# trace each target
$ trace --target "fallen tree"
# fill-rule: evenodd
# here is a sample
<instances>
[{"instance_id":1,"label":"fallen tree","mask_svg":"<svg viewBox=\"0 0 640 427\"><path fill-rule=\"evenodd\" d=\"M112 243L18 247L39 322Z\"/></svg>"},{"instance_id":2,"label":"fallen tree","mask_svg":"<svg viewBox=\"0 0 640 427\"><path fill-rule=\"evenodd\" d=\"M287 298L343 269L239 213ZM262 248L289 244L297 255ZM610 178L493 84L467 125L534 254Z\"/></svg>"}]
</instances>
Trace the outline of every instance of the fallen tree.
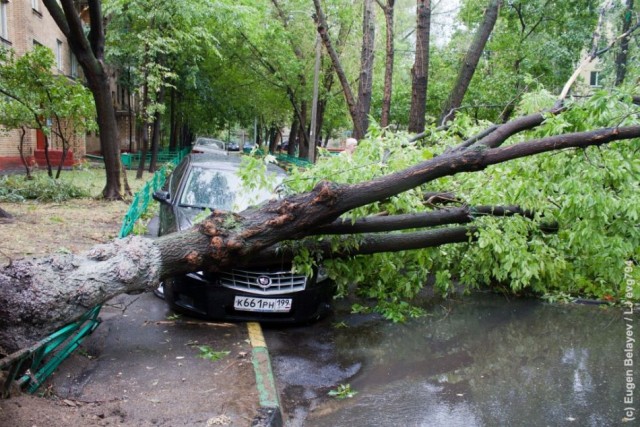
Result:
<instances>
[{"instance_id":1,"label":"fallen tree","mask_svg":"<svg viewBox=\"0 0 640 427\"><path fill-rule=\"evenodd\" d=\"M297 242L313 251L315 259L348 258L360 254L400 251L456 243L467 243L477 238L479 226L474 223L479 216L519 216L533 219L537 213L519 206L471 206L464 203L460 206L446 207L445 203L458 202L452 194L423 192L426 208L421 212L385 212L356 218L348 216L359 208L386 201L400 194L418 189L441 178L467 172L478 172L494 165L543 153L599 146L617 141L627 141L623 146L638 147L639 125L602 128L515 141L513 137L543 123L542 116L536 121L526 120L527 125L513 126L521 119L499 126L482 138L443 148L431 158L402 170L357 183L349 184L321 180L309 191L288 196L236 214L216 210L195 228L154 240L141 237L132 237L97 246L87 253L80 255L57 255L36 259L15 260L0 270L0 344L7 353L32 343L80 316L87 310L121 293L133 293L152 289L164 278L193 271L222 269L232 264L259 264L274 256L295 258L300 247L286 242ZM358 243L337 244L333 234L347 240L345 236L358 235ZM387 150L382 155L382 161L394 155ZM381 143L381 139L372 138L367 144ZM395 230L407 230L401 233L388 233ZM423 229L436 226L434 230Z\"/></svg>"}]
</instances>

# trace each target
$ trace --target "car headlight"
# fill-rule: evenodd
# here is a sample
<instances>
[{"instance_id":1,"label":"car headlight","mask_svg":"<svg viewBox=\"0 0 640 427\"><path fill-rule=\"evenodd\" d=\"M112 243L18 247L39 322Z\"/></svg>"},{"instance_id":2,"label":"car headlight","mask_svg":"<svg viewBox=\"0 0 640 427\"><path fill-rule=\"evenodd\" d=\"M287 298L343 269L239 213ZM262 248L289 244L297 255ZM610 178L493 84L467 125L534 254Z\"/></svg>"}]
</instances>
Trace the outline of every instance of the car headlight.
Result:
<instances>
[{"instance_id":1,"label":"car headlight","mask_svg":"<svg viewBox=\"0 0 640 427\"><path fill-rule=\"evenodd\" d=\"M326 270L323 266L319 266L317 270L317 277L316 282L319 283L328 279L329 278L328 274Z\"/></svg>"}]
</instances>

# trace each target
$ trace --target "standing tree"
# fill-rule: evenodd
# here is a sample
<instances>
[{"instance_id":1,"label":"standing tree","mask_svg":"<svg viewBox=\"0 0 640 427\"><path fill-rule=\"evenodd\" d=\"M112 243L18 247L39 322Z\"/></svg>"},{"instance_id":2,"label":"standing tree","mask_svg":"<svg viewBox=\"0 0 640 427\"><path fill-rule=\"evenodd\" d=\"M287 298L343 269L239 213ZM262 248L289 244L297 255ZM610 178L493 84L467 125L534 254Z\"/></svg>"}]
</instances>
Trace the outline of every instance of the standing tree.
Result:
<instances>
[{"instance_id":1,"label":"standing tree","mask_svg":"<svg viewBox=\"0 0 640 427\"><path fill-rule=\"evenodd\" d=\"M70 48L83 70L85 79L94 99L100 136L100 145L105 164L106 176L106 184L102 194L105 199L121 199L121 182L120 175L121 171L120 152L117 124L104 56L105 31L100 0L88 0L87 5L89 20L89 31L85 34L85 25L82 20L73 0L42 0L45 6L62 32L68 40Z\"/></svg>"},{"instance_id":2,"label":"standing tree","mask_svg":"<svg viewBox=\"0 0 640 427\"><path fill-rule=\"evenodd\" d=\"M93 118L95 113L89 93L83 86L71 81L63 75L55 75L51 71L55 63L51 49L37 45L33 50L20 57L16 57L13 51L0 50L0 93L4 95L0 103L0 124L10 129L19 129L21 133L19 151L29 179L30 169L24 154L24 137L28 128L41 130L50 141L54 136L62 144L62 156L57 167L56 178L59 178L63 164L73 138L94 128ZM47 155L47 165L49 176L53 177L51 165Z\"/></svg>"},{"instance_id":3,"label":"standing tree","mask_svg":"<svg viewBox=\"0 0 640 427\"><path fill-rule=\"evenodd\" d=\"M385 58L385 69L384 84L382 104L382 109L380 121L380 124L383 128L389 126L391 103L394 60L394 14L395 0L389 0L385 3L380 0L376 0L383 11L385 17L386 31L386 42L385 49L386 53Z\"/></svg>"},{"instance_id":4,"label":"standing tree","mask_svg":"<svg viewBox=\"0 0 640 427\"><path fill-rule=\"evenodd\" d=\"M502 0L491 0L484 13L484 18L477 30L470 46L460 65L459 73L448 98L443 106L439 121L440 125L454 119L457 110L461 105L485 46L490 36L497 19Z\"/></svg>"},{"instance_id":5,"label":"standing tree","mask_svg":"<svg viewBox=\"0 0 640 427\"><path fill-rule=\"evenodd\" d=\"M357 112L358 128L362 130L363 134L354 133L355 139L360 139L364 137L369 125L369 117L372 93L375 38L375 10L373 6L373 0L365 0L363 3L363 33L358 91L358 99L356 108Z\"/></svg>"},{"instance_id":6,"label":"standing tree","mask_svg":"<svg viewBox=\"0 0 640 427\"><path fill-rule=\"evenodd\" d=\"M416 41L415 62L411 70L412 84L411 107L409 117L409 132L420 133L424 131L425 127L426 103L427 99L429 60L430 31L431 9L431 4L430 0L418 0L416 10L417 19L416 30Z\"/></svg>"},{"instance_id":7,"label":"standing tree","mask_svg":"<svg viewBox=\"0 0 640 427\"><path fill-rule=\"evenodd\" d=\"M330 58L341 85L349 113L353 123L353 134L355 138L362 138L366 133L366 129L363 128L360 120L357 103L350 86L345 72L343 68L337 51L334 46L329 33L327 20L319 0L314 0L314 4L316 12L317 30Z\"/></svg>"},{"instance_id":8,"label":"standing tree","mask_svg":"<svg viewBox=\"0 0 640 427\"><path fill-rule=\"evenodd\" d=\"M155 170L159 141L161 119L165 111L164 98L165 89L173 88L181 80L186 80L197 71L207 51L215 51L214 45L215 39L210 28L213 14L209 2L195 1L176 2L171 1L130 0L132 1L113 1L105 5L104 12L110 18L107 42L107 60L123 73L127 72L129 88L132 92L137 93L142 102L138 119L143 130L142 153L137 175L140 179L145 168L146 154L151 151L150 171ZM151 139L147 130L152 129Z\"/></svg>"},{"instance_id":9,"label":"standing tree","mask_svg":"<svg viewBox=\"0 0 640 427\"><path fill-rule=\"evenodd\" d=\"M629 52L629 42L630 36L628 33L631 28L631 24L633 20L633 16L634 0L627 0L626 2L625 9L622 15L622 32L623 36L615 60L615 69L616 73L615 84L617 86L621 85L624 81L626 75Z\"/></svg>"}]
</instances>

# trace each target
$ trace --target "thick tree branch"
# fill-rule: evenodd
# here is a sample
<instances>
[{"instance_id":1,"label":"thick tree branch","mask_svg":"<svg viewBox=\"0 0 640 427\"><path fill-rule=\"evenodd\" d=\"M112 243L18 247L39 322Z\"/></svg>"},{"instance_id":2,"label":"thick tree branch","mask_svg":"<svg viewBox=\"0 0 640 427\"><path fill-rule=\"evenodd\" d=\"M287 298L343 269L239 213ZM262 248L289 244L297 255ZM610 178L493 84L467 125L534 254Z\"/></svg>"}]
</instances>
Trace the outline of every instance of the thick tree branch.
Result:
<instances>
[{"instance_id":1,"label":"thick tree branch","mask_svg":"<svg viewBox=\"0 0 640 427\"><path fill-rule=\"evenodd\" d=\"M464 207L450 208L421 213L417 213L387 216L373 216L360 219L353 222L347 219L339 219L329 224L318 227L311 231L310 235L335 234L348 234L380 232L439 226L450 224L462 224L472 222L479 216L489 215L496 216L506 216L521 215L533 219L533 213L522 209L517 206L477 206L473 207L465 206Z\"/></svg>"}]
</instances>

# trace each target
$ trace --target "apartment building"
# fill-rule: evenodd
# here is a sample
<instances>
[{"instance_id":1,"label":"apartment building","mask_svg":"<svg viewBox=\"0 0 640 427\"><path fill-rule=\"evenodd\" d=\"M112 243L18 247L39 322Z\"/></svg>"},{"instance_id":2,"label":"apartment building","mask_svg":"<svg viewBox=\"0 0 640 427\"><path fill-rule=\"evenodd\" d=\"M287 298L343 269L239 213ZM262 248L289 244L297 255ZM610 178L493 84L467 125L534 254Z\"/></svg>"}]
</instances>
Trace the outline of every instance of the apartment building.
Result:
<instances>
[{"instance_id":1,"label":"apartment building","mask_svg":"<svg viewBox=\"0 0 640 427\"><path fill-rule=\"evenodd\" d=\"M37 45L45 46L51 49L56 59L56 66L54 71L74 79L78 76L78 65L70 50L65 37L59 29L40 0L0 0L0 43L2 47L13 49L17 55L22 55ZM0 170L22 167L19 149L20 135L18 131L10 131L0 128ZM40 163L41 167L44 163L45 136L41 131L32 129L25 136L23 153L30 164ZM67 166L73 164L75 160L84 156L85 152L85 138L83 134L72 139L70 151L65 162ZM50 159L56 167L61 154L61 142L52 137L49 141Z\"/></svg>"}]
</instances>

